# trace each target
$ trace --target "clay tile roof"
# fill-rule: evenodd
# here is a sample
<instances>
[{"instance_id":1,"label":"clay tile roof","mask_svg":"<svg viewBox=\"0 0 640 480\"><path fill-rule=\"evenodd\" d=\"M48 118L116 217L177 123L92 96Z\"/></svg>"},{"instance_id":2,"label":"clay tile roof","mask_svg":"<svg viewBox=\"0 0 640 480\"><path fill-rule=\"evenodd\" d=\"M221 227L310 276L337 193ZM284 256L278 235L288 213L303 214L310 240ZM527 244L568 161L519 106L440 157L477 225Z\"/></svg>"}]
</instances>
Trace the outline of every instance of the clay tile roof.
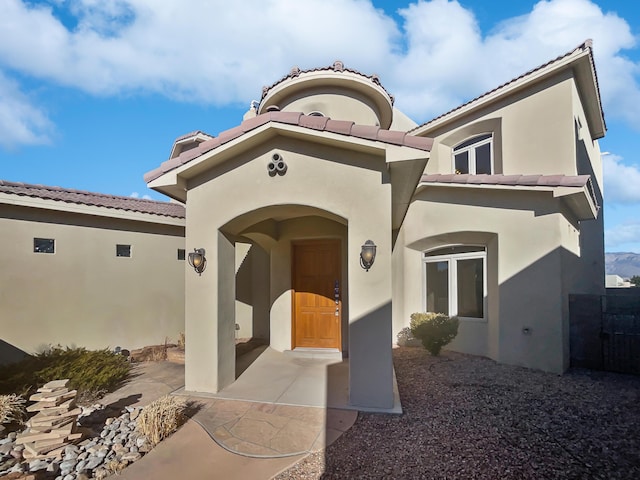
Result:
<instances>
[{"instance_id":1,"label":"clay tile roof","mask_svg":"<svg viewBox=\"0 0 640 480\"><path fill-rule=\"evenodd\" d=\"M197 147L183 152L179 156L164 162L157 168L143 175L146 183L151 182L165 173L191 161L196 158L257 128L270 122L297 126L309 129L323 131L358 138L413 148L425 151L430 151L434 140L428 137L418 137L399 131L384 130L377 126L357 125L349 121L332 120L327 117L322 117L305 115L299 112L286 112L277 111L268 112L244 121L238 126L222 132L216 137L202 143Z\"/></svg>"},{"instance_id":2,"label":"clay tile roof","mask_svg":"<svg viewBox=\"0 0 640 480\"><path fill-rule=\"evenodd\" d=\"M179 218L185 218L185 209L181 204L121 196L117 196L63 188L6 181L0 179L0 193L9 194L82 205L103 207L111 209L144 213Z\"/></svg>"},{"instance_id":3,"label":"clay tile roof","mask_svg":"<svg viewBox=\"0 0 640 480\"><path fill-rule=\"evenodd\" d=\"M270 121L274 121L287 124L294 125L300 125L300 118L303 114L300 112L287 112L276 111L272 112L268 112L269 117Z\"/></svg>"},{"instance_id":4,"label":"clay tile roof","mask_svg":"<svg viewBox=\"0 0 640 480\"><path fill-rule=\"evenodd\" d=\"M588 39L577 47L570 51L524 73L491 90L484 93L475 98L444 113L416 127L409 131L410 133L427 125L451 114L479 100L516 82L521 79L545 68L550 65L555 63L571 55L580 50L592 50L592 40ZM593 59L591 59L592 64L592 68L595 74L595 66L593 63ZM597 87L597 76L594 75L596 82Z\"/></svg>"},{"instance_id":5,"label":"clay tile roof","mask_svg":"<svg viewBox=\"0 0 640 480\"><path fill-rule=\"evenodd\" d=\"M373 140L377 140L380 127L376 126L362 125L357 125L357 124L352 127L351 134L358 137Z\"/></svg>"},{"instance_id":6,"label":"clay tile roof","mask_svg":"<svg viewBox=\"0 0 640 480\"><path fill-rule=\"evenodd\" d=\"M465 174L461 175L445 174L424 174L421 179L421 183L483 185L531 186L564 187L583 187L589 183L590 179L590 175L565 176L567 175L505 175L497 174L489 175L485 174L479 175L471 175Z\"/></svg>"},{"instance_id":7,"label":"clay tile roof","mask_svg":"<svg viewBox=\"0 0 640 480\"><path fill-rule=\"evenodd\" d=\"M286 75L269 86L264 86L262 89L262 95L261 100L264 99L270 90L281 83L289 79L298 77L300 75L306 73L322 71L347 72L358 75L369 80L380 87L389 95L392 105L394 102L394 98L384 87L381 83L377 74L367 75L357 70L345 68L343 62L336 60L333 65L305 70L302 70L296 66L291 69L290 73Z\"/></svg>"},{"instance_id":8,"label":"clay tile roof","mask_svg":"<svg viewBox=\"0 0 640 480\"><path fill-rule=\"evenodd\" d=\"M355 124L353 121L337 120L328 119L325 129L328 131L344 135L351 135L352 128Z\"/></svg>"},{"instance_id":9,"label":"clay tile roof","mask_svg":"<svg viewBox=\"0 0 640 480\"><path fill-rule=\"evenodd\" d=\"M305 127L310 128L321 131L325 130L326 125L329 119L323 116L315 116L301 115L299 125Z\"/></svg>"},{"instance_id":10,"label":"clay tile roof","mask_svg":"<svg viewBox=\"0 0 640 480\"><path fill-rule=\"evenodd\" d=\"M196 130L185 134L178 137L174 140L174 143L193 137L199 134L212 138L214 137L214 136L200 130Z\"/></svg>"}]
</instances>

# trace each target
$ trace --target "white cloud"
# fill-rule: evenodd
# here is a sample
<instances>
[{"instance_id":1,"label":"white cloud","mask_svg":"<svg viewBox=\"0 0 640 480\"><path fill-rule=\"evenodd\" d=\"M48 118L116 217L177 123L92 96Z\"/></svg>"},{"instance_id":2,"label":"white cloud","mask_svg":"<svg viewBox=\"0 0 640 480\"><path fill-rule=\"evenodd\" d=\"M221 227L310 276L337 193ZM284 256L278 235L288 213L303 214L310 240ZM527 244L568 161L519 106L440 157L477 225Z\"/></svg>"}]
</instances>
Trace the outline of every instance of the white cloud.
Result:
<instances>
[{"instance_id":1,"label":"white cloud","mask_svg":"<svg viewBox=\"0 0 640 480\"><path fill-rule=\"evenodd\" d=\"M616 204L640 204L640 169L636 166L624 164L622 157L612 154L607 154L602 157L603 161L604 179L604 198L607 203Z\"/></svg>"},{"instance_id":2,"label":"white cloud","mask_svg":"<svg viewBox=\"0 0 640 480\"><path fill-rule=\"evenodd\" d=\"M556 0L554 1L542 1L537 4L530 16L523 21L513 21L512 28L505 28L507 38L518 30L522 30L521 41L544 44L543 50L550 53L555 45L569 46L579 38L592 38L594 42L594 53L600 88L607 116L621 117L637 125L640 120L640 112L628 108L629 104L640 103L640 84L638 80L638 72L639 64L635 64L624 56L624 51L637 47L637 42L627 22L614 13L602 11L600 7L587 0Z\"/></svg>"},{"instance_id":3,"label":"white cloud","mask_svg":"<svg viewBox=\"0 0 640 480\"><path fill-rule=\"evenodd\" d=\"M13 42L0 42L0 62L19 71L98 94L143 90L158 92L173 98L224 104L241 101L247 103L260 94L262 83L270 83L279 78L298 62L302 68L329 64L339 57L349 64L357 63L367 70L381 64L379 58L387 58L397 29L393 21L365 0L309 0L302 2L291 0L250 0L239 2L183 0L115 0L103 3L92 0L73 0L71 13L77 15L78 27L72 31L67 30L47 5L29 6L19 0L3 0L0 4L0 30ZM112 18L120 28L104 31Z\"/></svg>"},{"instance_id":4,"label":"white cloud","mask_svg":"<svg viewBox=\"0 0 640 480\"><path fill-rule=\"evenodd\" d=\"M482 40L478 25L472 13L455 2L435 0L431 2L419 2L399 11L404 20L404 32L407 44L406 52L397 59L397 63L390 68L391 84L387 86L395 93L400 109L411 115L418 117L437 115L462 102L464 98L482 91L484 85L478 85L479 76L484 69L481 51Z\"/></svg>"},{"instance_id":5,"label":"white cloud","mask_svg":"<svg viewBox=\"0 0 640 480\"><path fill-rule=\"evenodd\" d=\"M607 251L612 251L611 248L617 248L624 246L623 250L628 251L640 251L640 221L632 221L617 225L612 228L605 231L606 245Z\"/></svg>"},{"instance_id":6,"label":"white cloud","mask_svg":"<svg viewBox=\"0 0 640 480\"><path fill-rule=\"evenodd\" d=\"M134 198L139 198L147 200L152 200L152 197L146 194L141 196L140 195L138 192L132 192L129 196L129 197Z\"/></svg>"},{"instance_id":7,"label":"white cloud","mask_svg":"<svg viewBox=\"0 0 640 480\"><path fill-rule=\"evenodd\" d=\"M31 99L24 94L16 82L8 78L0 70L0 146L11 148L21 145L28 145L48 143L50 134L53 130L53 126L44 112L34 105Z\"/></svg>"},{"instance_id":8,"label":"white cloud","mask_svg":"<svg viewBox=\"0 0 640 480\"><path fill-rule=\"evenodd\" d=\"M404 66L396 71L399 106L409 114L417 115L426 109L431 116L444 112L443 106L454 107L473 96L483 93L517 76L570 50L589 38L594 39L594 52L601 91L607 115L623 117L635 125L640 124L640 110L630 111L628 101L640 101L639 66L622 56L622 52L637 45L626 21L612 13L605 13L590 0L543 0L538 2L529 14L510 19L498 25L484 37L480 34L477 22L471 11L465 9L455 1L434 0L430 2L421 1L400 12L405 19L405 32L409 41L408 52L399 64ZM413 77L408 83L402 77Z\"/></svg>"},{"instance_id":9,"label":"white cloud","mask_svg":"<svg viewBox=\"0 0 640 480\"><path fill-rule=\"evenodd\" d=\"M640 123L640 109L629 109L628 104L640 104L639 65L624 56L625 50L636 48L636 41L626 21L612 13L607 13L590 0L540 0L528 14L505 21L483 35L472 11L451 0L417 1L398 11L404 20L401 26L367 0L245 0L240 2L193 0L53 0L35 5L25 0L0 0L0 37L11 41L0 41L0 67L43 81L50 81L99 95L151 92L180 100L218 105L227 105L259 98L262 86L280 79L294 64L304 68L329 65L336 59L342 59L348 67L379 74L383 83L397 99L399 107L419 121L425 121L536 66L566 52L588 38L593 38L600 84L607 116L623 118L636 128ZM61 10L72 19L63 23L58 16Z\"/></svg>"}]
</instances>

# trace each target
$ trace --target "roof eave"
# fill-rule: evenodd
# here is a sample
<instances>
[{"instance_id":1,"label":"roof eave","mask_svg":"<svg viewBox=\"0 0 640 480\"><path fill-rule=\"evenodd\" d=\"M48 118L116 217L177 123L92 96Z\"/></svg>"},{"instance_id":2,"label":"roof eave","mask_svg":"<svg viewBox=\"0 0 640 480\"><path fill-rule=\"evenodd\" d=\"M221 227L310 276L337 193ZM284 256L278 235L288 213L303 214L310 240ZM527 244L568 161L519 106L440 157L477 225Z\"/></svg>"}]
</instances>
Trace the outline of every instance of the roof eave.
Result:
<instances>
[{"instance_id":1,"label":"roof eave","mask_svg":"<svg viewBox=\"0 0 640 480\"><path fill-rule=\"evenodd\" d=\"M270 121L236 138L194 158L183 164L171 169L148 181L148 187L185 203L188 180L222 163L228 159L271 138L279 135L292 138L300 138L341 148L383 156L390 162L402 162L410 160L426 159L430 156L428 151L406 145L397 145L358 137L350 136L293 125Z\"/></svg>"},{"instance_id":2,"label":"roof eave","mask_svg":"<svg viewBox=\"0 0 640 480\"><path fill-rule=\"evenodd\" d=\"M574 69L578 91L581 100L585 110L586 117L593 141L599 139L605 136L606 130L606 124L602 107L601 99L595 66L590 47L588 52L580 56L575 62Z\"/></svg>"},{"instance_id":3,"label":"roof eave","mask_svg":"<svg viewBox=\"0 0 640 480\"><path fill-rule=\"evenodd\" d=\"M173 199L182 203L186 204L187 196L186 181L182 178L178 177L177 172L174 170L166 173L148 183L148 187Z\"/></svg>"},{"instance_id":4,"label":"roof eave","mask_svg":"<svg viewBox=\"0 0 640 480\"><path fill-rule=\"evenodd\" d=\"M599 210L590 193L588 185L582 186L555 186L533 185L504 185L482 184L472 184L429 182L420 181L416 190L417 193L431 187L446 188L458 188L475 189L508 192L524 192L551 193L554 198L562 198L578 220L591 220L597 218Z\"/></svg>"},{"instance_id":5,"label":"roof eave","mask_svg":"<svg viewBox=\"0 0 640 480\"><path fill-rule=\"evenodd\" d=\"M142 212L132 211L93 205L86 205L56 200L33 197L0 192L0 203L8 204L17 206L42 209L96 216L113 218L133 221L177 226L181 227L185 227L185 218Z\"/></svg>"},{"instance_id":6,"label":"roof eave","mask_svg":"<svg viewBox=\"0 0 640 480\"><path fill-rule=\"evenodd\" d=\"M557 188L554 192L554 197L563 199L567 205L574 213L579 221L597 219L600 208L595 202L593 197L589 191L589 185L585 185L584 187L563 187Z\"/></svg>"},{"instance_id":7,"label":"roof eave","mask_svg":"<svg viewBox=\"0 0 640 480\"><path fill-rule=\"evenodd\" d=\"M180 137L174 141L170 154L169 158L173 158L178 155L176 155L176 151L179 146L193 142L199 140L203 142L208 140L214 138L214 137L210 135L203 132L198 131L190 135Z\"/></svg>"}]
</instances>

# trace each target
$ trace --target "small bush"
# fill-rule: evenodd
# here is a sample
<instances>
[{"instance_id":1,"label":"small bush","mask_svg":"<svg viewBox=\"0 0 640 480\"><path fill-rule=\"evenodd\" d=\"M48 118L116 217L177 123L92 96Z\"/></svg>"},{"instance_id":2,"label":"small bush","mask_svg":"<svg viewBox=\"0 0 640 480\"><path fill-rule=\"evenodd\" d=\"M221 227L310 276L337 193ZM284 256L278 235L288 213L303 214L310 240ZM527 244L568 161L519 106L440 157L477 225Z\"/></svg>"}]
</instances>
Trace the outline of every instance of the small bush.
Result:
<instances>
[{"instance_id":1,"label":"small bush","mask_svg":"<svg viewBox=\"0 0 640 480\"><path fill-rule=\"evenodd\" d=\"M78 390L78 396L94 397L115 389L128 377L131 366L124 356L115 354L107 349L103 350L90 351L83 348L64 348L60 346L56 346L36 355L28 357L17 363L0 367L0 394L6 394L19 392L27 396L41 385L54 379L69 378L69 387Z\"/></svg>"},{"instance_id":2,"label":"small bush","mask_svg":"<svg viewBox=\"0 0 640 480\"><path fill-rule=\"evenodd\" d=\"M136 421L136 429L146 437L153 447L169 436L174 432L183 424L186 419L185 411L187 406L185 400L181 398L173 396L165 395L142 409Z\"/></svg>"},{"instance_id":3,"label":"small bush","mask_svg":"<svg viewBox=\"0 0 640 480\"><path fill-rule=\"evenodd\" d=\"M412 332L410 327L404 327L397 335L397 344L400 346L416 347L421 345L421 341L413 336Z\"/></svg>"},{"instance_id":4,"label":"small bush","mask_svg":"<svg viewBox=\"0 0 640 480\"><path fill-rule=\"evenodd\" d=\"M458 332L459 321L457 317L452 317L439 313L413 313L411 316L410 328L414 337L420 339L423 345L431 354L435 356L439 355L441 348L451 342L456 336Z\"/></svg>"},{"instance_id":5,"label":"small bush","mask_svg":"<svg viewBox=\"0 0 640 480\"><path fill-rule=\"evenodd\" d=\"M0 395L0 424L6 424L13 423L22 424L26 417L25 403L26 403L25 399L18 395L14 394L8 395Z\"/></svg>"},{"instance_id":6,"label":"small bush","mask_svg":"<svg viewBox=\"0 0 640 480\"><path fill-rule=\"evenodd\" d=\"M182 331L179 335L177 342L178 347L182 349L186 348L185 347L185 333L183 332Z\"/></svg>"}]
</instances>

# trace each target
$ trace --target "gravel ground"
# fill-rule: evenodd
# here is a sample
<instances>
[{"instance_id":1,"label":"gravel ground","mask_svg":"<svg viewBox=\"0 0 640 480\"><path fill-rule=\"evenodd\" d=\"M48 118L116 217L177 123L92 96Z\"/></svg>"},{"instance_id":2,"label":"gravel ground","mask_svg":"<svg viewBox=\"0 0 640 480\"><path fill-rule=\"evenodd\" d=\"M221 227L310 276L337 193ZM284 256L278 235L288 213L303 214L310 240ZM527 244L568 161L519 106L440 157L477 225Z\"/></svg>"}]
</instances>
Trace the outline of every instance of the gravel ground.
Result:
<instances>
[{"instance_id":1,"label":"gravel ground","mask_svg":"<svg viewBox=\"0 0 640 480\"><path fill-rule=\"evenodd\" d=\"M485 358L448 352L432 358L423 348L395 348L393 355L404 414L400 415L372 414L360 413L354 426L325 451L310 455L275 479L356 479L360 478L427 479L640 479L640 377L584 370L571 370L562 376L500 364Z\"/></svg>"}]
</instances>

